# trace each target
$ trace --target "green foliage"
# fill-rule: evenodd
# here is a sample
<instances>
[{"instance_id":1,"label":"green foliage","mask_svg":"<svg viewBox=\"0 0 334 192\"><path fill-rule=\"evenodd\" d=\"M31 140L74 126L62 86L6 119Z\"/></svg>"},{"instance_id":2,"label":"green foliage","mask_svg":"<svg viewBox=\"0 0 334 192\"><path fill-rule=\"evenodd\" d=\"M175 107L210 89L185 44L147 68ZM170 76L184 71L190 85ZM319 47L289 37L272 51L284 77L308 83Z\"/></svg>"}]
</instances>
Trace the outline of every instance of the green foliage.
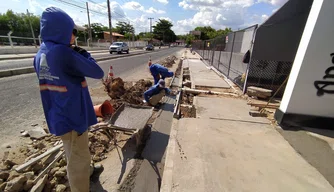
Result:
<instances>
[{"instance_id":1,"label":"green foliage","mask_svg":"<svg viewBox=\"0 0 334 192\"><path fill-rule=\"evenodd\" d=\"M155 38L164 42L164 43L169 42L174 42L177 38L173 30L171 30L171 28L173 25L170 21L163 19L159 19L159 20L155 26L153 26L153 32L154 38Z\"/></svg>"},{"instance_id":2,"label":"green foliage","mask_svg":"<svg viewBox=\"0 0 334 192\"><path fill-rule=\"evenodd\" d=\"M11 10L9 10L5 13L0 15L0 34L3 35L7 35L8 31L13 31L13 36L14 36L32 37L31 31L29 23L29 18L35 35L37 37L38 37L40 29L40 17L30 14L30 18L28 15L24 13L15 13Z\"/></svg>"},{"instance_id":3,"label":"green foliage","mask_svg":"<svg viewBox=\"0 0 334 192\"><path fill-rule=\"evenodd\" d=\"M130 24L125 22L118 22L116 25L115 32L119 33L123 35L127 34L125 33L131 33L129 34L135 33L135 29L134 29L133 25Z\"/></svg>"},{"instance_id":4,"label":"green foliage","mask_svg":"<svg viewBox=\"0 0 334 192\"><path fill-rule=\"evenodd\" d=\"M201 34L200 39L203 40L213 39L214 38L221 35L226 35L231 32L232 32L231 28L226 28L223 30L221 29L217 30L209 26L206 26L202 27L197 27L193 30L197 31L201 31Z\"/></svg>"},{"instance_id":5,"label":"green foliage","mask_svg":"<svg viewBox=\"0 0 334 192\"><path fill-rule=\"evenodd\" d=\"M196 39L194 35L187 35L186 39L184 40L186 40L186 44L191 45L189 44L193 44L191 43Z\"/></svg>"}]
</instances>

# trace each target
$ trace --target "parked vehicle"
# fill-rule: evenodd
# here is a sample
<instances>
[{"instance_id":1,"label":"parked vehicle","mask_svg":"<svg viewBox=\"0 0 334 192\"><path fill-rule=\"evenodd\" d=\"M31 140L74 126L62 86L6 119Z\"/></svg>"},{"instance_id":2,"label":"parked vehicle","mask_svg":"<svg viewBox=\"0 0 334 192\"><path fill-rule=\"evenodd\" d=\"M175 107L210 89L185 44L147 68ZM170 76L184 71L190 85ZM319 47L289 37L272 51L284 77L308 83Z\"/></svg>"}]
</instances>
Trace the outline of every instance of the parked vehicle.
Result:
<instances>
[{"instance_id":1,"label":"parked vehicle","mask_svg":"<svg viewBox=\"0 0 334 192\"><path fill-rule=\"evenodd\" d=\"M115 52L119 54L123 53L121 52L127 52L125 53L129 54L129 48L127 44L123 42L114 42L114 44L113 42L111 46L110 44L109 51L111 55L114 51Z\"/></svg>"},{"instance_id":2,"label":"parked vehicle","mask_svg":"<svg viewBox=\"0 0 334 192\"><path fill-rule=\"evenodd\" d=\"M154 46L152 44L148 44L145 48L146 51L150 51L148 50L153 51L154 50Z\"/></svg>"}]
</instances>

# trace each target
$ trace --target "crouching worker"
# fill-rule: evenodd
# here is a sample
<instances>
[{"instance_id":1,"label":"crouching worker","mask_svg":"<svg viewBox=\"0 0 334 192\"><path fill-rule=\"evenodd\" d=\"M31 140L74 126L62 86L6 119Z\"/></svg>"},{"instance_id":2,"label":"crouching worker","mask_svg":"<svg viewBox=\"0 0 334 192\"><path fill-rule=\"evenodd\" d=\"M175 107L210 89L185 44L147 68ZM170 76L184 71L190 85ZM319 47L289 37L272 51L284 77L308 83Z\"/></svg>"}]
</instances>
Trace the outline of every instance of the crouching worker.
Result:
<instances>
[{"instance_id":1,"label":"crouching worker","mask_svg":"<svg viewBox=\"0 0 334 192\"><path fill-rule=\"evenodd\" d=\"M152 64L150 60L149 62L149 68L152 75L154 79L154 84L157 84L160 79L164 79L163 80L167 77L173 77L174 73L169 71L168 70L167 68L159 64Z\"/></svg>"},{"instance_id":2,"label":"crouching worker","mask_svg":"<svg viewBox=\"0 0 334 192\"><path fill-rule=\"evenodd\" d=\"M149 105L154 106L156 106L165 95L169 95L170 94L170 90L169 89L165 87L165 81L161 79L160 79L157 84L154 85L145 92L144 95L145 102Z\"/></svg>"}]
</instances>

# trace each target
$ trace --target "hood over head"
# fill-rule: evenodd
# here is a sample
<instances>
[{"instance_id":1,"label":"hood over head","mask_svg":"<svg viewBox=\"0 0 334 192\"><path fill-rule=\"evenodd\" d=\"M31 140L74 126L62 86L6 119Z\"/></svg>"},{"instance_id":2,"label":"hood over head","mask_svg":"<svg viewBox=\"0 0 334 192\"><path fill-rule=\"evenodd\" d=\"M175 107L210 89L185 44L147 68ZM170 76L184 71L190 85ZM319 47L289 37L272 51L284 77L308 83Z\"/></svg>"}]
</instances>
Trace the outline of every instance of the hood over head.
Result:
<instances>
[{"instance_id":1,"label":"hood over head","mask_svg":"<svg viewBox=\"0 0 334 192\"><path fill-rule=\"evenodd\" d=\"M44 42L51 41L60 44L69 45L70 43L71 38L73 30L75 26L73 19L66 13L62 10L58 8L54 7L49 7L43 12L41 17L40 24L41 28L40 31L41 37Z\"/></svg>"}]
</instances>

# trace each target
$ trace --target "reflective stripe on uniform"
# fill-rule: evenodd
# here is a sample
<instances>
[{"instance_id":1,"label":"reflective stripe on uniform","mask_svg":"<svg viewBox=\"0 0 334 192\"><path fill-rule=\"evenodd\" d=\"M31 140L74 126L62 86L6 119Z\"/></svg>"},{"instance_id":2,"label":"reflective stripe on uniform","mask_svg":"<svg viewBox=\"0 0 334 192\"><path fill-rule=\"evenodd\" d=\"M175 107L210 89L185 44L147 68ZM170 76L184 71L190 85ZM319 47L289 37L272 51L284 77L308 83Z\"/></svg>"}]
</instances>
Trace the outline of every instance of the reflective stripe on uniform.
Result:
<instances>
[{"instance_id":1,"label":"reflective stripe on uniform","mask_svg":"<svg viewBox=\"0 0 334 192\"><path fill-rule=\"evenodd\" d=\"M66 86L59 86L46 84L42 84L41 86L40 84L40 91L44 91L47 90L52 91L63 92L67 92L67 90Z\"/></svg>"}]
</instances>

